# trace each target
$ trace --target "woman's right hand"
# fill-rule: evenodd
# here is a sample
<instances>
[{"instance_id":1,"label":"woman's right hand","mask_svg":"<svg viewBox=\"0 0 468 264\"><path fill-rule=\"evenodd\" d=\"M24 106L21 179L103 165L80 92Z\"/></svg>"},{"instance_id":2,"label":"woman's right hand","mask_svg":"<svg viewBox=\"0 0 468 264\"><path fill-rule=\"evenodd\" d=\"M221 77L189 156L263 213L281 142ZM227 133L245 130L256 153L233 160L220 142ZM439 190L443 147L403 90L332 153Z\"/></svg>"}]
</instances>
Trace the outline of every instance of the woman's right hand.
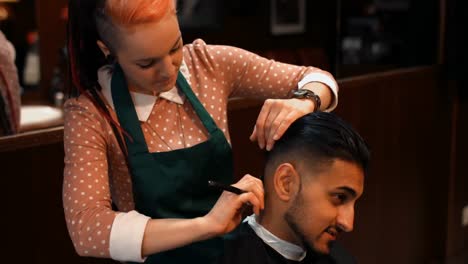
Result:
<instances>
[{"instance_id":1,"label":"woman's right hand","mask_svg":"<svg viewBox=\"0 0 468 264\"><path fill-rule=\"evenodd\" d=\"M251 204L255 213L259 214L264 207L264 194L263 185L261 180L250 175L245 175L240 181L232 185L247 192L239 195L224 191L219 198L214 206L205 216L188 219L170 219L166 218L160 219L150 219L146 227L142 248L142 256L146 256L187 245L199 241L208 239L228 233L238 226L242 219L243 208L247 203Z\"/></svg>"},{"instance_id":2,"label":"woman's right hand","mask_svg":"<svg viewBox=\"0 0 468 264\"><path fill-rule=\"evenodd\" d=\"M223 235L233 230L239 224L242 219L243 210L245 205L249 203L252 205L254 214L260 215L260 211L264 209L264 192L262 180L247 174L235 184L231 185L247 192L238 195L230 192L224 191L214 206L208 214L203 217L208 227L218 235Z\"/></svg>"}]
</instances>

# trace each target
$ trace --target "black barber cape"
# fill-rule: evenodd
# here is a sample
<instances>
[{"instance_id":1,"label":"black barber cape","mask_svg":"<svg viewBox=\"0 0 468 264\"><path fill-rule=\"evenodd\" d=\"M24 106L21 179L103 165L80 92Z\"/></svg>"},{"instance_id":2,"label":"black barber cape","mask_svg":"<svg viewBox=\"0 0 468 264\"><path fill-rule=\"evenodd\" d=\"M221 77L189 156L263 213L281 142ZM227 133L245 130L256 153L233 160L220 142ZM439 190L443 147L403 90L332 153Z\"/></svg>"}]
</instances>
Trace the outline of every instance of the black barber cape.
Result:
<instances>
[{"instance_id":1,"label":"black barber cape","mask_svg":"<svg viewBox=\"0 0 468 264\"><path fill-rule=\"evenodd\" d=\"M301 261L295 261L286 259L262 240L252 229L247 222L244 222L234 231L226 237L225 244L225 250L223 256L219 259L218 264L303 264L352 264L356 263L353 257L345 251L343 247L337 243L334 243L331 249L330 255L318 255L312 251L308 251L306 257Z\"/></svg>"}]
</instances>

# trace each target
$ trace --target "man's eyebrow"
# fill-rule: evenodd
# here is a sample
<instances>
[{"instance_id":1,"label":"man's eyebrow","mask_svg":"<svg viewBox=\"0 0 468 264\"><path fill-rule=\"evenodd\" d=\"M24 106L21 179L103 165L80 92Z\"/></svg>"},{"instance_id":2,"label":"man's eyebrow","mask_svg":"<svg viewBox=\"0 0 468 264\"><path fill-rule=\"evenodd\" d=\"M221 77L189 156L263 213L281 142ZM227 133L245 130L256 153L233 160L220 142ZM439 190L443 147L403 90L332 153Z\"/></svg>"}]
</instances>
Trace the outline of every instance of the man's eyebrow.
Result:
<instances>
[{"instance_id":1,"label":"man's eyebrow","mask_svg":"<svg viewBox=\"0 0 468 264\"><path fill-rule=\"evenodd\" d=\"M152 57L150 58L144 58L135 60L135 62L139 63L144 62L149 62L153 60L157 60L160 58ZM179 35L179 36L174 44L171 49L172 50L176 48L180 41L182 37L182 35Z\"/></svg>"},{"instance_id":2,"label":"man's eyebrow","mask_svg":"<svg viewBox=\"0 0 468 264\"><path fill-rule=\"evenodd\" d=\"M342 187L338 187L337 189L342 190L348 193L353 197L356 197L357 195L356 191L353 189L349 187L345 186L340 186Z\"/></svg>"}]
</instances>

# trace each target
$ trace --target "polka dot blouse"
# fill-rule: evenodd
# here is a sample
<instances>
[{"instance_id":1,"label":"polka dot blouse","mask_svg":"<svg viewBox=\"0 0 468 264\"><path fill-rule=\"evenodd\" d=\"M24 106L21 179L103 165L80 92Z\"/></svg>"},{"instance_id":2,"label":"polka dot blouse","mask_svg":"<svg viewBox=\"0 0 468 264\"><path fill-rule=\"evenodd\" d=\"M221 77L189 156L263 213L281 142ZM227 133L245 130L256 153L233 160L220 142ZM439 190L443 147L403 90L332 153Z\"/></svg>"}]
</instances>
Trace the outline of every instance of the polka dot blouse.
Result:
<instances>
[{"instance_id":1,"label":"polka dot blouse","mask_svg":"<svg viewBox=\"0 0 468 264\"><path fill-rule=\"evenodd\" d=\"M65 164L63 190L63 204L68 230L76 250L80 255L111 258L122 261L143 261L140 254L145 226L149 218L135 211L133 199L131 178L115 136L109 124L87 97L82 95L77 98L69 99L65 105L65 124L64 136ZM194 92L229 141L229 134L227 120L227 102L230 97L271 98L283 98L303 80L308 76L308 81L319 81L328 85L335 95L333 109L337 100L337 86L335 80L329 73L313 67L301 67L269 60L236 47L207 45L201 40L197 40L192 43L184 46L182 72L190 84ZM161 152L193 146L207 140L207 132L189 102L174 88L168 95L157 97L132 93L133 98L142 129L150 152ZM99 79L103 89L102 94L113 117L117 120L110 95L110 79ZM116 205L118 211L112 210L112 202Z\"/></svg>"}]
</instances>

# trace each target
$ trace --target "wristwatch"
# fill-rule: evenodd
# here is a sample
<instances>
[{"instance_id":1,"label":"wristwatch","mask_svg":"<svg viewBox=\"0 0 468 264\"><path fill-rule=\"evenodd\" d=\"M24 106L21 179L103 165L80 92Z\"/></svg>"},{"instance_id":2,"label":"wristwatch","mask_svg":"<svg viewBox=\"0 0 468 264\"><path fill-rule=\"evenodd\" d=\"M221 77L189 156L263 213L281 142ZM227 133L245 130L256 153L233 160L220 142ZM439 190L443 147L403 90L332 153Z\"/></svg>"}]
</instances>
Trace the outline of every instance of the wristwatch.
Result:
<instances>
[{"instance_id":1,"label":"wristwatch","mask_svg":"<svg viewBox=\"0 0 468 264\"><path fill-rule=\"evenodd\" d=\"M292 91L292 98L303 99L309 99L313 101L314 101L314 108L313 112L317 112L320 111L321 101L320 97L312 91L307 89L298 89Z\"/></svg>"}]
</instances>

